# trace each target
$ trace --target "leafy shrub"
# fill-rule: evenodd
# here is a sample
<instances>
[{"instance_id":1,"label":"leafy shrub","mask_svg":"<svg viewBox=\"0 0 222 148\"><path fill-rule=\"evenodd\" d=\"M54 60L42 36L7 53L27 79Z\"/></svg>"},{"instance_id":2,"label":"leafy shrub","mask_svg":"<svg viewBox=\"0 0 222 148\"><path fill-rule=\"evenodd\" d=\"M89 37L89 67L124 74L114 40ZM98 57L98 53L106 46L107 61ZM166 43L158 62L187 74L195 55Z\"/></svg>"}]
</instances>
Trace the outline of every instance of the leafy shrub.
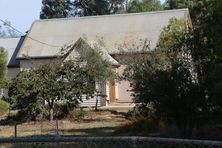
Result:
<instances>
[{"instance_id":1,"label":"leafy shrub","mask_svg":"<svg viewBox=\"0 0 222 148\"><path fill-rule=\"evenodd\" d=\"M19 122L34 121L35 121L40 113L40 110L34 109L32 110L19 110L17 114L12 116L11 117L13 121Z\"/></svg>"},{"instance_id":2,"label":"leafy shrub","mask_svg":"<svg viewBox=\"0 0 222 148\"><path fill-rule=\"evenodd\" d=\"M0 100L0 114L2 114L6 113L9 109L9 105L6 101L2 100Z\"/></svg>"},{"instance_id":3,"label":"leafy shrub","mask_svg":"<svg viewBox=\"0 0 222 148\"><path fill-rule=\"evenodd\" d=\"M57 119L61 119L65 118L76 108L78 108L78 105L65 102L58 102L60 103L56 103L54 106L54 114Z\"/></svg>"},{"instance_id":4,"label":"leafy shrub","mask_svg":"<svg viewBox=\"0 0 222 148\"><path fill-rule=\"evenodd\" d=\"M68 105L64 103L60 103L62 104L58 104L58 108L59 108L60 115L63 115L65 118L66 114L67 116L70 111L70 109Z\"/></svg>"},{"instance_id":5,"label":"leafy shrub","mask_svg":"<svg viewBox=\"0 0 222 148\"><path fill-rule=\"evenodd\" d=\"M78 108L80 109L76 109L69 113L68 117L71 121L74 120L74 121L83 119L86 114L86 111L83 110L83 108Z\"/></svg>"}]
</instances>

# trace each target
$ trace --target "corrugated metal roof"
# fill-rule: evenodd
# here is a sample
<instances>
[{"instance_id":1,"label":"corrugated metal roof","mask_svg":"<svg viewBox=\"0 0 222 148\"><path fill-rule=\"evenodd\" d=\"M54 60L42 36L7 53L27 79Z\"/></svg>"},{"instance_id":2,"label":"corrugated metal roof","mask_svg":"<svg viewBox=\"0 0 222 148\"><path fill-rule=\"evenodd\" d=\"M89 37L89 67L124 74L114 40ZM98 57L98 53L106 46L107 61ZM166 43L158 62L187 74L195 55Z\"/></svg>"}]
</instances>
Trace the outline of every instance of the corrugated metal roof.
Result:
<instances>
[{"instance_id":1,"label":"corrugated metal roof","mask_svg":"<svg viewBox=\"0 0 222 148\"><path fill-rule=\"evenodd\" d=\"M19 37L17 38L0 38L0 47L2 47L6 50L8 55L7 60L8 60L7 65L10 66L19 66L19 62L20 61L16 60L16 57L23 41L24 39L24 37L19 38Z\"/></svg>"},{"instance_id":2,"label":"corrugated metal roof","mask_svg":"<svg viewBox=\"0 0 222 148\"><path fill-rule=\"evenodd\" d=\"M90 41L95 41L101 38L105 44L107 50L109 54L119 53L119 48L126 48L132 44L137 43L142 40L150 40L150 47L153 48L156 46L160 32L164 26L167 26L170 18L174 17L179 18L188 18L189 14L188 9L179 9L177 10L172 10L152 12L129 14L123 14L113 15L97 16L74 18L59 19L39 20L35 21L29 31L28 36L29 36L40 41L52 45L59 47L54 47L43 44L35 41L30 38L26 38L17 57L22 58L23 56L36 57L48 57L58 55L58 54L63 46L72 42L76 42L80 37L85 38Z\"/></svg>"}]
</instances>

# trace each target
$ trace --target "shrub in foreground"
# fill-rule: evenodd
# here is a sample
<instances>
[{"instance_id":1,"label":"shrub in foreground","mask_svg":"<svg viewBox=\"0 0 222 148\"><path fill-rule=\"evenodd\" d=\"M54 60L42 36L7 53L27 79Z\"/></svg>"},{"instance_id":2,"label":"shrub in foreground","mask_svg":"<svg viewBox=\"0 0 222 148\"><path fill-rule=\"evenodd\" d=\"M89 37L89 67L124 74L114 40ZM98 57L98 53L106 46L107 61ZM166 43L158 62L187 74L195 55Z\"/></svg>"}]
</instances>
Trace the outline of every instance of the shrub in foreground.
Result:
<instances>
[{"instance_id":1,"label":"shrub in foreground","mask_svg":"<svg viewBox=\"0 0 222 148\"><path fill-rule=\"evenodd\" d=\"M0 100L0 114L2 114L6 113L9 109L9 105L6 101L2 100Z\"/></svg>"}]
</instances>

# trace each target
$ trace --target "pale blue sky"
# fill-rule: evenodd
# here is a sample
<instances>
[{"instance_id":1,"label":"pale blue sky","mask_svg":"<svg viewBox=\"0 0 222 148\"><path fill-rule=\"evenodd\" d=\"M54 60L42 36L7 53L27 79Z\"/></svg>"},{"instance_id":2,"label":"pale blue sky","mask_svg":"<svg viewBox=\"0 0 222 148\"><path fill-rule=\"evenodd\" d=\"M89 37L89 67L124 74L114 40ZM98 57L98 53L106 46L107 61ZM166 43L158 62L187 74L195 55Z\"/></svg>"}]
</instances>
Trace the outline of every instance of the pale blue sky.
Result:
<instances>
[{"instance_id":1,"label":"pale blue sky","mask_svg":"<svg viewBox=\"0 0 222 148\"><path fill-rule=\"evenodd\" d=\"M34 20L39 19L39 15L41 10L41 1L43 0L0 0L0 19L7 20L9 20L14 27L23 32L25 32L29 29L31 25ZM165 1L166 0L161 0L161 2Z\"/></svg>"}]
</instances>

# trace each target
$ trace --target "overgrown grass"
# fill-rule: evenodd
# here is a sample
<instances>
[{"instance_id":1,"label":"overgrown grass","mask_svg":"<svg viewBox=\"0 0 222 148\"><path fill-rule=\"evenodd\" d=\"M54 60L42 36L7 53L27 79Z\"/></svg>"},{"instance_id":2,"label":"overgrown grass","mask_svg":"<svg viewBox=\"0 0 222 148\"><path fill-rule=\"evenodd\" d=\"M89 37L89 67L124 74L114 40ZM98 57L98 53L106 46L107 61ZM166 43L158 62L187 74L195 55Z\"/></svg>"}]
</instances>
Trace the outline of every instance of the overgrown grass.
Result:
<instances>
[{"instance_id":1,"label":"overgrown grass","mask_svg":"<svg viewBox=\"0 0 222 148\"><path fill-rule=\"evenodd\" d=\"M162 120L157 119L153 117L146 117L138 115L137 116L133 116L129 117L129 120L124 124L117 130L116 129L116 134L132 135L135 136L135 135L140 136L148 136L156 134L165 130L169 127L168 126L167 122L166 122Z\"/></svg>"}]
</instances>

